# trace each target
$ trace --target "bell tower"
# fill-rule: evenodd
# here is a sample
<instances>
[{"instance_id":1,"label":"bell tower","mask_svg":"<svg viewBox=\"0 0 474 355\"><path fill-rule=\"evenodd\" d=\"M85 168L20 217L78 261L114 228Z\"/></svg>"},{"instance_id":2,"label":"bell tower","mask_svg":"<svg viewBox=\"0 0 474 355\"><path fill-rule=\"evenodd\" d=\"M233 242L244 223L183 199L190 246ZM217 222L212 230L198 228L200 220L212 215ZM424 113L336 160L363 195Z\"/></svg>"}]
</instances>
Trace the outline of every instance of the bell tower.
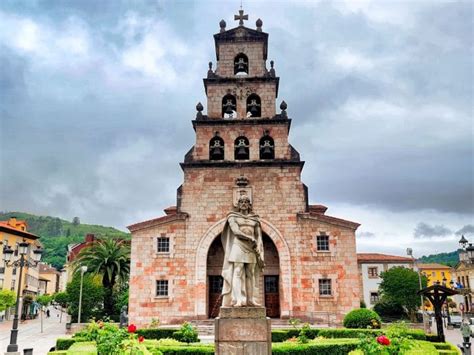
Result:
<instances>
[{"instance_id":1,"label":"bell tower","mask_svg":"<svg viewBox=\"0 0 474 355\"><path fill-rule=\"evenodd\" d=\"M291 121L286 114L287 105L283 100L280 105L281 112L277 114L275 108L278 94L279 82L274 66L274 62L270 60L270 69L267 68L268 36L262 29L263 23L261 19L257 19L255 30L244 26L244 21L249 19L241 9L239 15L235 15L235 20L239 20L239 25L232 29L226 30L226 21L220 20L220 32L214 35L216 62L215 71L210 61L207 77L203 79L207 100L207 115L203 114L204 106L199 102L196 107L197 114L193 124L196 134L196 144L186 156L184 161L181 165L183 169L200 164L212 162L213 166L251 163L276 162L282 163L289 162L302 166L297 151L288 144L288 135Z\"/></svg>"}]
</instances>

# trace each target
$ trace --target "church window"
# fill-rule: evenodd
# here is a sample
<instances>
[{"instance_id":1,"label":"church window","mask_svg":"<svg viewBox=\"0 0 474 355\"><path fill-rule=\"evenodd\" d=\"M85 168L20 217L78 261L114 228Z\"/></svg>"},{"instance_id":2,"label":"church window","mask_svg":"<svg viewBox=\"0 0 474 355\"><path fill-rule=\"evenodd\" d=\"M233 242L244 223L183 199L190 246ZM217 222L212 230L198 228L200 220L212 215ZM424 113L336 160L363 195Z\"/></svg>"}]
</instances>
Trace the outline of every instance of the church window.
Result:
<instances>
[{"instance_id":1,"label":"church window","mask_svg":"<svg viewBox=\"0 0 474 355\"><path fill-rule=\"evenodd\" d=\"M260 159L274 159L275 156L274 151L274 142L272 138L268 135L264 135L260 140Z\"/></svg>"},{"instance_id":2,"label":"church window","mask_svg":"<svg viewBox=\"0 0 474 355\"><path fill-rule=\"evenodd\" d=\"M168 280L157 280L156 283L156 296L159 297L168 296L169 289L168 286Z\"/></svg>"},{"instance_id":3,"label":"church window","mask_svg":"<svg viewBox=\"0 0 474 355\"><path fill-rule=\"evenodd\" d=\"M223 160L224 158L224 140L216 134L216 136L211 139L209 145L209 159L212 160Z\"/></svg>"},{"instance_id":4,"label":"church window","mask_svg":"<svg viewBox=\"0 0 474 355\"><path fill-rule=\"evenodd\" d=\"M249 71L249 63L248 58L244 53L240 53L235 57L234 62L234 74L237 75L248 75Z\"/></svg>"},{"instance_id":5,"label":"church window","mask_svg":"<svg viewBox=\"0 0 474 355\"><path fill-rule=\"evenodd\" d=\"M376 267L369 267L368 270L368 274L369 278L377 278L378 276L378 268Z\"/></svg>"},{"instance_id":6,"label":"church window","mask_svg":"<svg viewBox=\"0 0 474 355\"><path fill-rule=\"evenodd\" d=\"M247 99L246 103L247 117L261 117L261 100L259 96L255 94L251 94Z\"/></svg>"},{"instance_id":7,"label":"church window","mask_svg":"<svg viewBox=\"0 0 474 355\"><path fill-rule=\"evenodd\" d=\"M212 275L214 276L209 276L209 284L210 292L213 293L222 293L223 283L223 277L219 275L217 276Z\"/></svg>"},{"instance_id":8,"label":"church window","mask_svg":"<svg viewBox=\"0 0 474 355\"><path fill-rule=\"evenodd\" d=\"M370 295L370 303L373 304L377 303L379 300L379 296L378 292L371 292Z\"/></svg>"},{"instance_id":9,"label":"church window","mask_svg":"<svg viewBox=\"0 0 474 355\"><path fill-rule=\"evenodd\" d=\"M332 294L332 288L331 279L319 279L319 295L324 296L331 296Z\"/></svg>"},{"instance_id":10,"label":"church window","mask_svg":"<svg viewBox=\"0 0 474 355\"><path fill-rule=\"evenodd\" d=\"M170 250L170 239L171 238L162 236L157 238L157 252L160 253L168 253Z\"/></svg>"},{"instance_id":11,"label":"church window","mask_svg":"<svg viewBox=\"0 0 474 355\"><path fill-rule=\"evenodd\" d=\"M234 145L234 156L235 160L248 160L249 158L249 141L246 137L242 136L240 136L235 140Z\"/></svg>"},{"instance_id":12,"label":"church window","mask_svg":"<svg viewBox=\"0 0 474 355\"><path fill-rule=\"evenodd\" d=\"M329 236L325 235L320 235L318 236L317 237L317 250L320 251L329 251Z\"/></svg>"},{"instance_id":13,"label":"church window","mask_svg":"<svg viewBox=\"0 0 474 355\"><path fill-rule=\"evenodd\" d=\"M237 102L235 96L231 95L232 94L228 94L223 97L222 102L222 117L228 119L237 118L236 108L236 104Z\"/></svg>"}]
</instances>

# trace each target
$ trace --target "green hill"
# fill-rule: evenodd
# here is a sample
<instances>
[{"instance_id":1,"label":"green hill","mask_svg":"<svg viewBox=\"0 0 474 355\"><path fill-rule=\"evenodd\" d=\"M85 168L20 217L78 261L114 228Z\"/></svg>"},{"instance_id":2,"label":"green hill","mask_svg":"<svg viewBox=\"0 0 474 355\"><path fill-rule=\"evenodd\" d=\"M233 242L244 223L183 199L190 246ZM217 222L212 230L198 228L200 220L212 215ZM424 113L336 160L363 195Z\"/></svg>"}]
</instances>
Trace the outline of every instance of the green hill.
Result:
<instances>
[{"instance_id":1,"label":"green hill","mask_svg":"<svg viewBox=\"0 0 474 355\"><path fill-rule=\"evenodd\" d=\"M417 260L423 263L437 263L450 266L453 267L459 262L459 258L458 251L455 251L447 253L442 253L425 256L423 256L419 259Z\"/></svg>"},{"instance_id":2,"label":"green hill","mask_svg":"<svg viewBox=\"0 0 474 355\"><path fill-rule=\"evenodd\" d=\"M28 224L28 231L39 236L45 250L42 259L43 261L51 264L59 270L65 263L68 245L83 241L86 234L92 233L99 237L110 237L128 239L130 238L130 234L118 230L114 228L97 225L81 224L78 218L74 223L56 217L46 216L38 216L21 212L0 212L0 220L7 220L14 215L18 219L25 220Z\"/></svg>"}]
</instances>

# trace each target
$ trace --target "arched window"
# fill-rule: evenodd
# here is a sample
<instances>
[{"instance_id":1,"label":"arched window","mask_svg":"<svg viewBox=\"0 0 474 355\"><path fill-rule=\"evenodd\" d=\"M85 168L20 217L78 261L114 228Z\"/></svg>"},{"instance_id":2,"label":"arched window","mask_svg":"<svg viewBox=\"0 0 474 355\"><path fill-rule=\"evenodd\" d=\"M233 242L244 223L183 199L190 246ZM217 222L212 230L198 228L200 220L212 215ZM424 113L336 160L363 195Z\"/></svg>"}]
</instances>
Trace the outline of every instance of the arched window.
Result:
<instances>
[{"instance_id":1,"label":"arched window","mask_svg":"<svg viewBox=\"0 0 474 355\"><path fill-rule=\"evenodd\" d=\"M225 118L236 118L237 114L236 113L236 97L230 94L228 94L223 97L222 102L222 117Z\"/></svg>"},{"instance_id":2,"label":"arched window","mask_svg":"<svg viewBox=\"0 0 474 355\"><path fill-rule=\"evenodd\" d=\"M235 140L234 145L234 156L235 160L248 160L249 158L249 141L246 137L242 136L240 136Z\"/></svg>"},{"instance_id":3,"label":"arched window","mask_svg":"<svg viewBox=\"0 0 474 355\"><path fill-rule=\"evenodd\" d=\"M273 159L275 158L274 147L274 140L268 135L264 135L260 140L260 159Z\"/></svg>"},{"instance_id":4,"label":"arched window","mask_svg":"<svg viewBox=\"0 0 474 355\"><path fill-rule=\"evenodd\" d=\"M224 140L220 137L217 135L211 139L209 143L209 159L212 160L223 160L224 158Z\"/></svg>"},{"instance_id":5,"label":"arched window","mask_svg":"<svg viewBox=\"0 0 474 355\"><path fill-rule=\"evenodd\" d=\"M234 74L237 75L248 75L249 71L248 70L248 58L244 53L240 53L235 57L234 62Z\"/></svg>"},{"instance_id":6,"label":"arched window","mask_svg":"<svg viewBox=\"0 0 474 355\"><path fill-rule=\"evenodd\" d=\"M247 117L261 117L261 101L260 97L256 94L252 94L247 98L246 107Z\"/></svg>"}]
</instances>

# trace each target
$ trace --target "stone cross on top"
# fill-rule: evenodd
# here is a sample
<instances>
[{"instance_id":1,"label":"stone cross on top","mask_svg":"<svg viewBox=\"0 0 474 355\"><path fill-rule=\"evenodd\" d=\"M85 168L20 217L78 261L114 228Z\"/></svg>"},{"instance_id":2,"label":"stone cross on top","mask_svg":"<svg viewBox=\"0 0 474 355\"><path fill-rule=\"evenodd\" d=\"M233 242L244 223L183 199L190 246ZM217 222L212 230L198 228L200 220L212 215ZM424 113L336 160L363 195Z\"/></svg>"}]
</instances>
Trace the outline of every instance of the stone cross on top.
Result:
<instances>
[{"instance_id":1,"label":"stone cross on top","mask_svg":"<svg viewBox=\"0 0 474 355\"><path fill-rule=\"evenodd\" d=\"M243 26L244 24L244 20L248 20L248 14L246 15L244 15L244 10L240 9L242 10L239 10L239 15L234 15L234 20L239 20L239 26Z\"/></svg>"}]
</instances>

